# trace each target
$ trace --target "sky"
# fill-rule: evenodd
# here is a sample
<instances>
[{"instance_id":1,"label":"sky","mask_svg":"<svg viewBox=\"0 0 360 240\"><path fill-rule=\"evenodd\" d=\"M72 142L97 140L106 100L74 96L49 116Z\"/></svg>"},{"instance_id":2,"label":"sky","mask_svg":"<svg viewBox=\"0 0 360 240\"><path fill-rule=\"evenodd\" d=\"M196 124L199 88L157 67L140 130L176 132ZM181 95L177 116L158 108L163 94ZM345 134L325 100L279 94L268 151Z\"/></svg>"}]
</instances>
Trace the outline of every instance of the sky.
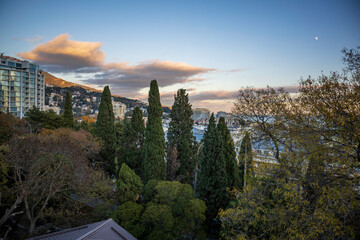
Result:
<instances>
[{"instance_id":1,"label":"sky","mask_svg":"<svg viewBox=\"0 0 360 240\"><path fill-rule=\"evenodd\" d=\"M148 1L88 1L16 0L18 1L0 0L0 51L6 55L28 60L39 64L42 69L65 80L91 86L100 89L108 84L113 94L146 101L151 79L156 79L159 83L162 104L171 106L177 89L186 88L193 107L205 107L213 111L231 111L234 95L242 87L284 87L291 92L295 91L300 78L315 77L335 71L341 72L343 67L341 49L346 48L353 48L360 45L360 0L317 0L305 1L281 0L191 1L184 0Z\"/></svg>"}]
</instances>

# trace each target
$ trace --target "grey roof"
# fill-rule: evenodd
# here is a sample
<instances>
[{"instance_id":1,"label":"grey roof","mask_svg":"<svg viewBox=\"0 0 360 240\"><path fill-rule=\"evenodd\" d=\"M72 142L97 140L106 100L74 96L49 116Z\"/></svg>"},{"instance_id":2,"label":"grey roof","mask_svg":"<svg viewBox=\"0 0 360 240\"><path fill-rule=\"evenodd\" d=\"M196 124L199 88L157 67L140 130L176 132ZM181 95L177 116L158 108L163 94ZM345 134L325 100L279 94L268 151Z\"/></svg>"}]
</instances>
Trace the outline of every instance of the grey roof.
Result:
<instances>
[{"instance_id":1,"label":"grey roof","mask_svg":"<svg viewBox=\"0 0 360 240\"><path fill-rule=\"evenodd\" d=\"M66 229L62 231L51 233L28 239L31 240L88 240L97 240L101 239L106 240L113 240L117 239L124 240L137 240L129 233L110 218L110 219L103 221L81 226L69 229Z\"/></svg>"}]
</instances>

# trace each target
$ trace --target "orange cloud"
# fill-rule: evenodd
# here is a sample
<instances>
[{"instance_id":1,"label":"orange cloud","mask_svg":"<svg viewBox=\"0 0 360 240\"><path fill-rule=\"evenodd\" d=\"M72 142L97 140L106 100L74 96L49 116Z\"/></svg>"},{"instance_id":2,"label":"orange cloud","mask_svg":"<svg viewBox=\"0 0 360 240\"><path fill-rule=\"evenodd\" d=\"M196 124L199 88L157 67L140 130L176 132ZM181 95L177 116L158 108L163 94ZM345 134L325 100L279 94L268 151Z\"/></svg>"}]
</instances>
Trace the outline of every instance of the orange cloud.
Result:
<instances>
[{"instance_id":1,"label":"orange cloud","mask_svg":"<svg viewBox=\"0 0 360 240\"><path fill-rule=\"evenodd\" d=\"M17 55L25 59L31 60L42 65L46 68L55 72L60 71L69 71L81 68L93 67L97 67L102 65L105 58L105 54L100 50L102 43L98 42L86 42L70 40L70 34L61 34L50 41L46 43L39 45L30 52L22 52Z\"/></svg>"},{"instance_id":2,"label":"orange cloud","mask_svg":"<svg viewBox=\"0 0 360 240\"><path fill-rule=\"evenodd\" d=\"M148 87L150 80L157 79L160 86L164 87L180 83L196 81L202 81L205 79L200 77L201 74L216 70L212 68L207 68L195 66L182 62L150 60L133 65L125 62L104 63L105 53L100 49L103 43L97 42L87 42L70 40L70 34L62 34L48 42L37 46L32 51L19 53L18 56L36 62L44 69L50 72L59 73L93 73L92 77L84 82L89 84L101 86L105 84L110 84L113 89L125 92L133 92Z\"/></svg>"}]
</instances>

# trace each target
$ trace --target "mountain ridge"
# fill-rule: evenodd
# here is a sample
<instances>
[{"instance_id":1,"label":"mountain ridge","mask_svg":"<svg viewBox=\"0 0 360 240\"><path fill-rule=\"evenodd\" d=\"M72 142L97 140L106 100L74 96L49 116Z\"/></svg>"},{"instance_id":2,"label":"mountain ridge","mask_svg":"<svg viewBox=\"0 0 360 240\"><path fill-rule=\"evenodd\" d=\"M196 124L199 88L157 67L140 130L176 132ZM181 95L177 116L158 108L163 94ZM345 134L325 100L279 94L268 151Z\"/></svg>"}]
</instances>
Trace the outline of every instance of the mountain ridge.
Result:
<instances>
[{"instance_id":1,"label":"mountain ridge","mask_svg":"<svg viewBox=\"0 0 360 240\"><path fill-rule=\"evenodd\" d=\"M88 86L75 83L67 81L61 78L59 78L45 71L42 71L43 75L44 73L45 80L45 84L50 85L57 87L63 88L72 87L81 87L81 88L95 92L97 92L101 93L103 91ZM125 97L118 95L112 94L112 96L116 97L120 97L125 98Z\"/></svg>"}]
</instances>

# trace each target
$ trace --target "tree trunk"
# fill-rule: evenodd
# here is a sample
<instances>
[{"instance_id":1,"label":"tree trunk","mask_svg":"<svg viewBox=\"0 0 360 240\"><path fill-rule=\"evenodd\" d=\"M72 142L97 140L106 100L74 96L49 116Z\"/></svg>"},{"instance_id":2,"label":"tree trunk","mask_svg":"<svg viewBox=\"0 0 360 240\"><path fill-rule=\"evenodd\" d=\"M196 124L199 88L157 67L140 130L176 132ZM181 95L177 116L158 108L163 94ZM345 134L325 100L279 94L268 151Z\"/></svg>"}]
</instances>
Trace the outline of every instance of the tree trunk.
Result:
<instances>
[{"instance_id":1,"label":"tree trunk","mask_svg":"<svg viewBox=\"0 0 360 240\"><path fill-rule=\"evenodd\" d=\"M30 220L30 221L29 235L32 236L34 233L35 226L36 222L36 220Z\"/></svg>"}]
</instances>

